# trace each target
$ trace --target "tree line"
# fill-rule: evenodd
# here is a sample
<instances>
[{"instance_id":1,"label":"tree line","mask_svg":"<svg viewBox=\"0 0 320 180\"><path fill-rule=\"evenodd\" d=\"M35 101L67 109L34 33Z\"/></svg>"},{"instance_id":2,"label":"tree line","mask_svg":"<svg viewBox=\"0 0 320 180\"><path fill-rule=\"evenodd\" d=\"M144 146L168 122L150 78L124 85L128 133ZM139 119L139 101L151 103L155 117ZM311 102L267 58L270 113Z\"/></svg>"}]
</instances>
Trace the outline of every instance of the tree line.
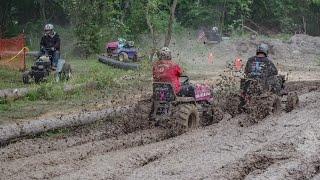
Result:
<instances>
[{"instance_id":1,"label":"tree line","mask_svg":"<svg viewBox=\"0 0 320 180\"><path fill-rule=\"evenodd\" d=\"M113 39L119 36L127 38L133 38L137 35L146 33L150 34L153 40L153 47L157 47L156 37L160 34L166 34L165 44L169 44L173 26L196 29L217 26L223 34L229 34L236 31L248 30L261 34L284 33L305 33L311 35L320 35L320 0L211 0L22 0L2 0L0 6L0 38L13 36L24 31L30 31L31 27L36 25L43 26L46 22L65 27L72 27L75 36L77 40L77 47L83 49L88 55L99 51L99 42L103 36L106 39Z\"/></svg>"}]
</instances>

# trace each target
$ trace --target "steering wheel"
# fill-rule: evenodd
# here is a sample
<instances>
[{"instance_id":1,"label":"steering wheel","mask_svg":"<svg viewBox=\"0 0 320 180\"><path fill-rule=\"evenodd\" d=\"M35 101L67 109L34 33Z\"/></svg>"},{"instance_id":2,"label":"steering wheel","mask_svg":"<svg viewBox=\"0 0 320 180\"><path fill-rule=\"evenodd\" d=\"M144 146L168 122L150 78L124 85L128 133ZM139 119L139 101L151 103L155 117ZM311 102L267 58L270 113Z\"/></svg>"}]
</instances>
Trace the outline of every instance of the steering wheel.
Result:
<instances>
[{"instance_id":1,"label":"steering wheel","mask_svg":"<svg viewBox=\"0 0 320 180\"><path fill-rule=\"evenodd\" d=\"M180 78L182 78L181 84L185 85L188 84L189 84L189 77L185 75L181 75Z\"/></svg>"}]
</instances>

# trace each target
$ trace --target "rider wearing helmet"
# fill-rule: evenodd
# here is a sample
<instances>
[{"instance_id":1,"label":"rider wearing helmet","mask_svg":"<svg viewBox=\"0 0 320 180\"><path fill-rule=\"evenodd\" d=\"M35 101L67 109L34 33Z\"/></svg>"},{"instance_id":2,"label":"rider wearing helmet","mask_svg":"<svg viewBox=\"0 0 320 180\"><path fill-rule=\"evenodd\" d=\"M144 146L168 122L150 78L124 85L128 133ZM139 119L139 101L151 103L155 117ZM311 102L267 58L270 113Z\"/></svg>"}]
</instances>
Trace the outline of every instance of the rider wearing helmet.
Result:
<instances>
[{"instance_id":1,"label":"rider wearing helmet","mask_svg":"<svg viewBox=\"0 0 320 180\"><path fill-rule=\"evenodd\" d=\"M278 71L274 64L268 57L269 48L267 44L261 43L263 44L258 45L256 52L256 56L254 56L248 59L245 69L245 73L246 77L251 78L258 78L264 80L264 81L268 87L271 87L273 92L277 93L282 91L284 87L283 83L285 79L281 78L279 79L278 75Z\"/></svg>"},{"instance_id":2,"label":"rider wearing helmet","mask_svg":"<svg viewBox=\"0 0 320 180\"><path fill-rule=\"evenodd\" d=\"M54 26L51 24L46 24L44 28L44 35L41 39L40 44L40 56L45 54L47 50L47 52L48 54L53 56L52 61L53 59L52 64L53 68L56 68L58 63L58 59L60 58L60 40L59 36L54 30Z\"/></svg>"},{"instance_id":3,"label":"rider wearing helmet","mask_svg":"<svg viewBox=\"0 0 320 180\"><path fill-rule=\"evenodd\" d=\"M153 80L156 82L164 82L171 83L175 94L181 96L194 96L194 88L193 86L188 84L182 85L181 86L180 78L183 72L183 70L179 65L172 61L171 50L167 47L163 47L159 52L158 54L159 60L154 63L153 66Z\"/></svg>"},{"instance_id":4,"label":"rider wearing helmet","mask_svg":"<svg viewBox=\"0 0 320 180\"><path fill-rule=\"evenodd\" d=\"M263 44L258 45L256 52L256 56L249 58L246 64L245 70L245 74L247 77L254 78L267 78L273 76L278 75L278 71L273 63L268 57L269 48L267 44L261 43Z\"/></svg>"}]
</instances>

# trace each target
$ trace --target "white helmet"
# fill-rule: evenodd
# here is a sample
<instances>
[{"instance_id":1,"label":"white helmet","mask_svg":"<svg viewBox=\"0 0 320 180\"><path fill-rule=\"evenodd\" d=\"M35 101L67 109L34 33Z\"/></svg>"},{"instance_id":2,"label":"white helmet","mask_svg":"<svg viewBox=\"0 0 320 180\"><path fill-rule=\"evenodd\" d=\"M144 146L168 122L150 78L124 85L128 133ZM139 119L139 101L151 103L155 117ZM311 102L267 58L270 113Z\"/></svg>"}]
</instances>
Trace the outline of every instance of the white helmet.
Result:
<instances>
[{"instance_id":1,"label":"white helmet","mask_svg":"<svg viewBox=\"0 0 320 180\"><path fill-rule=\"evenodd\" d=\"M159 52L160 56L159 59L162 60L171 60L172 58L171 54L171 50L167 47L163 47L162 49L161 47L160 54Z\"/></svg>"},{"instance_id":2,"label":"white helmet","mask_svg":"<svg viewBox=\"0 0 320 180\"><path fill-rule=\"evenodd\" d=\"M52 31L54 28L55 27L51 24L46 24L44 28L45 31Z\"/></svg>"}]
</instances>

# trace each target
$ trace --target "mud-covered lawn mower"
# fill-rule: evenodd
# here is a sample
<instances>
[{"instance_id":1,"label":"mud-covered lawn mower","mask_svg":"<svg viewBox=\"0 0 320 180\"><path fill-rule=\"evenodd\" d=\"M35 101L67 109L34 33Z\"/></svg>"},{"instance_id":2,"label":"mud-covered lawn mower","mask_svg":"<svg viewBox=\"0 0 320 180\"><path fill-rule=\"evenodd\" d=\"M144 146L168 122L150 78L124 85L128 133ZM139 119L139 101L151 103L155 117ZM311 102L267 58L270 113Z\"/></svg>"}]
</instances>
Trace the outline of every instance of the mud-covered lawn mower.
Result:
<instances>
[{"instance_id":1,"label":"mud-covered lawn mower","mask_svg":"<svg viewBox=\"0 0 320 180\"><path fill-rule=\"evenodd\" d=\"M51 50L46 50L44 55L38 57L34 64L35 65L32 65L30 70L25 71L22 75L22 79L24 84L28 84L32 82L32 80L36 83L38 83L46 81L52 71L54 73L56 81L65 80L69 80L71 76L71 65L67 63L63 59L59 59L58 62L57 67L55 71L53 71L52 66L52 57L53 59L52 53L54 53L49 51Z\"/></svg>"},{"instance_id":2,"label":"mud-covered lawn mower","mask_svg":"<svg viewBox=\"0 0 320 180\"><path fill-rule=\"evenodd\" d=\"M230 114L233 116L239 113L244 112L249 115L248 121L249 120L251 124L257 122L262 119L271 114L276 114L280 112L282 108L287 112L291 111L298 106L299 100L297 92L287 92L284 87L285 80L285 76L281 75L277 75L270 79L252 78L242 78L240 84L241 94L235 94L229 97L227 101L227 106ZM279 83L273 83L277 81Z\"/></svg>"},{"instance_id":3,"label":"mud-covered lawn mower","mask_svg":"<svg viewBox=\"0 0 320 180\"><path fill-rule=\"evenodd\" d=\"M207 85L199 84L195 85L195 97L184 97L178 96L174 93L172 85L169 83L155 82L157 83L153 83L153 88L152 107L150 116L150 120L157 125L164 127L169 128L177 132L174 133L182 133L190 129L194 129L200 125L207 125L218 122L223 119L223 113L218 107L214 106L214 102L213 95L211 89ZM188 83L189 78L187 76L183 76L183 84Z\"/></svg>"}]
</instances>

